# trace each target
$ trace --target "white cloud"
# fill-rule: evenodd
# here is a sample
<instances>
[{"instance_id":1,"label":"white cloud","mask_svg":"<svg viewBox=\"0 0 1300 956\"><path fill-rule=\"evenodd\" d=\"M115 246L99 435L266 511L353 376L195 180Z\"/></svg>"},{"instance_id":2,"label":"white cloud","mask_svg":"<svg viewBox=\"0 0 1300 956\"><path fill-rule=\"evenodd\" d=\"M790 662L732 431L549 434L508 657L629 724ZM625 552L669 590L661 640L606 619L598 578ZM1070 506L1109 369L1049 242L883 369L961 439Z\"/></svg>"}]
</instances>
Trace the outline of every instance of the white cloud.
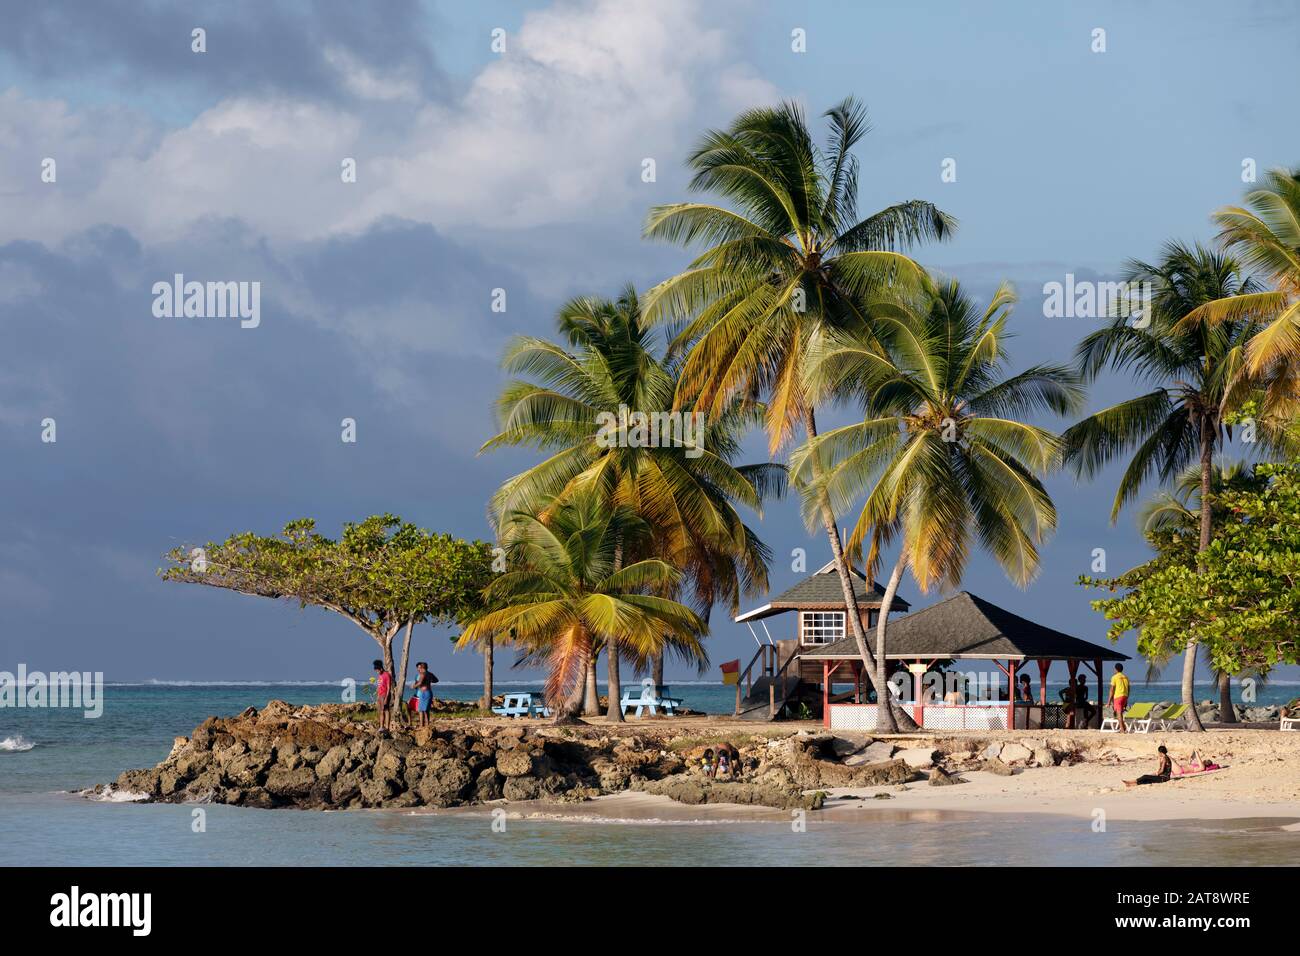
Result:
<instances>
[{"instance_id":1,"label":"white cloud","mask_svg":"<svg viewBox=\"0 0 1300 956\"><path fill-rule=\"evenodd\" d=\"M415 81L399 74L381 75L339 52L328 58L354 92L375 102L364 109L249 96L221 101L165 136L142 115L26 99L12 90L0 98L0 129L10 141L41 144L61 160L58 186L39 183L38 157L23 156L20 169L2 169L19 186L16 215L0 221L0 238L56 239L91 224L109 222L126 227L145 242L173 239L206 218L238 218L272 240L298 240L360 230L387 216L409 217L443 229L466 226L507 229L641 213L648 203L640 175L642 158L654 157L661 171L675 167L704 122L721 122L738 108L776 97L776 91L736 57L724 27L707 25L707 17L726 18L730 6L706 5L700 0L673 0L635 5L609 0L583 0L528 14L503 55L478 72L458 101L409 108ZM358 183L344 184L339 175L344 156L358 160Z\"/></svg>"}]
</instances>

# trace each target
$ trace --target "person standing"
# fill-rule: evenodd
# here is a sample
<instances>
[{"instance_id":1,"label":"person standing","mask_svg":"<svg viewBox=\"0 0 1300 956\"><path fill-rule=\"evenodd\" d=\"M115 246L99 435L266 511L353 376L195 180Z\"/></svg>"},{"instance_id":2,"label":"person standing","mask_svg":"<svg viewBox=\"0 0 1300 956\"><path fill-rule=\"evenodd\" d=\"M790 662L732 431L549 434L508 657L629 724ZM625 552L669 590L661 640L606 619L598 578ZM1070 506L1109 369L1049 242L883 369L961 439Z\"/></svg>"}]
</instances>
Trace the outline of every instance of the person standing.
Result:
<instances>
[{"instance_id":1,"label":"person standing","mask_svg":"<svg viewBox=\"0 0 1300 956\"><path fill-rule=\"evenodd\" d=\"M1110 680L1110 689L1107 704L1114 707L1114 712L1119 724L1119 731L1122 733L1127 731L1124 719L1124 712L1127 708L1130 686L1129 680L1123 672L1123 666L1120 662L1114 665L1115 673Z\"/></svg>"},{"instance_id":2,"label":"person standing","mask_svg":"<svg viewBox=\"0 0 1300 956\"><path fill-rule=\"evenodd\" d=\"M432 696L432 685L437 682L437 678L429 670L426 662L421 661L416 663L417 671L417 676L410 686L417 691L417 698L418 726L424 727L429 725Z\"/></svg>"},{"instance_id":3,"label":"person standing","mask_svg":"<svg viewBox=\"0 0 1300 956\"><path fill-rule=\"evenodd\" d=\"M1079 674L1076 680L1075 693L1077 710L1081 715L1083 729L1090 728L1092 720L1101 704L1099 695L1098 707L1094 707L1090 699L1086 675Z\"/></svg>"},{"instance_id":4,"label":"person standing","mask_svg":"<svg viewBox=\"0 0 1300 956\"><path fill-rule=\"evenodd\" d=\"M1032 691L1031 682L1031 678L1026 673L1019 676L1016 701L1019 703L1034 703L1035 699Z\"/></svg>"},{"instance_id":5,"label":"person standing","mask_svg":"<svg viewBox=\"0 0 1300 956\"><path fill-rule=\"evenodd\" d=\"M378 710L378 725L380 730L390 730L391 716L391 697L392 679L390 673L384 669L382 661L377 659L373 661L373 666L376 673L376 702Z\"/></svg>"}]
</instances>

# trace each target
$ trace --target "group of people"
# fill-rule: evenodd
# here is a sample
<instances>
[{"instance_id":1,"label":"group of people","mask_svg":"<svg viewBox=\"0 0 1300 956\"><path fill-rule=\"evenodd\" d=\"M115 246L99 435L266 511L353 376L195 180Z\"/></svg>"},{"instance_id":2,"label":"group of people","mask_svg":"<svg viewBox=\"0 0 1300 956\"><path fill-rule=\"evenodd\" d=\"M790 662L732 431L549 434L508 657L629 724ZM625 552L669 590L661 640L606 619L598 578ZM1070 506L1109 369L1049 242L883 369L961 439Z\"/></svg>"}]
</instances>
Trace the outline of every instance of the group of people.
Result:
<instances>
[{"instance_id":1,"label":"group of people","mask_svg":"<svg viewBox=\"0 0 1300 956\"><path fill-rule=\"evenodd\" d=\"M1084 728L1089 727L1099 708L1090 700L1087 677L1081 674L1070 680L1068 684L1058 692L1064 710L1066 730L1077 726ZM1120 721L1121 730L1126 729L1123 722L1123 711L1127 709L1129 690L1129 680L1123 672L1123 664L1115 664L1115 673L1110 684L1110 694L1105 706L1112 707ZM1033 690L1031 678L1028 674L1021 674L1015 686L1014 697L1017 704L1035 704L1039 702ZM942 698L945 704L966 704L966 696L959 688L953 688Z\"/></svg>"},{"instance_id":2,"label":"group of people","mask_svg":"<svg viewBox=\"0 0 1300 956\"><path fill-rule=\"evenodd\" d=\"M414 698L418 726L429 726L432 700L432 685L438 682L438 678L429 670L427 662L420 661L416 664L417 676L408 686L416 692ZM376 700L378 711L378 725L380 730L391 730L391 704L392 676L381 660L375 659L373 665L376 675Z\"/></svg>"},{"instance_id":3,"label":"group of people","mask_svg":"<svg viewBox=\"0 0 1300 956\"><path fill-rule=\"evenodd\" d=\"M1187 775L1222 769L1212 758L1203 758L1194 750L1187 764L1176 763L1170 756L1166 746L1160 745L1158 749L1158 766L1155 773L1143 775L1134 780L1123 781L1127 787L1167 782L1175 775Z\"/></svg>"},{"instance_id":4,"label":"group of people","mask_svg":"<svg viewBox=\"0 0 1300 956\"><path fill-rule=\"evenodd\" d=\"M727 742L719 747L716 752L711 748L706 749L701 758L701 768L706 776L713 778L723 775L731 779L738 779L742 770L740 754L733 744Z\"/></svg>"},{"instance_id":5,"label":"group of people","mask_svg":"<svg viewBox=\"0 0 1300 956\"><path fill-rule=\"evenodd\" d=\"M1065 729L1073 729L1081 717L1078 727L1088 728L1098 710L1090 700L1086 675L1079 674L1058 692L1065 714ZM1119 722L1119 730L1125 733L1124 712L1128 706L1130 683L1122 664L1116 662L1110 683L1108 697L1104 706L1113 710ZM1016 696L1018 702L1035 703L1029 675L1021 675Z\"/></svg>"}]
</instances>

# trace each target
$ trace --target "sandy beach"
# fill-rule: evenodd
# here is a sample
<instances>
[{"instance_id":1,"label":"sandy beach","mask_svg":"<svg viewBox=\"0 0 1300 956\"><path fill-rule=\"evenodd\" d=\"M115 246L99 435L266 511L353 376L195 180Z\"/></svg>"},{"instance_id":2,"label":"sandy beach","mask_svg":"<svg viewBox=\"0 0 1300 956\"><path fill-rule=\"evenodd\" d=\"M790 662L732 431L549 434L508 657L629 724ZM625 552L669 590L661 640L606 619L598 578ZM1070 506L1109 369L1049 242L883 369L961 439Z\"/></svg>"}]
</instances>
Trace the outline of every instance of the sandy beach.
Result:
<instances>
[{"instance_id":1,"label":"sandy beach","mask_svg":"<svg viewBox=\"0 0 1300 956\"><path fill-rule=\"evenodd\" d=\"M1210 729L1203 733L1103 734L1099 732L1048 732L1048 739L1069 741L1085 758L1081 763L1019 768L1010 777L976 769L956 771L961 784L935 788L924 781L865 788L828 787L824 809L810 813L809 821L868 822L905 814L1047 814L1093 820L1098 811L1115 820L1170 821L1259 820L1300 832L1300 735L1265 729ZM666 797L627 791L569 805L539 800L506 805L507 817L667 823L790 822L790 811L726 804L686 806ZM655 729L706 736L785 737L793 733L824 733L820 725L751 724L709 718L654 721ZM1154 771L1157 746L1165 744L1176 761L1187 761L1194 749L1217 760L1226 769L1149 786L1126 788L1122 781ZM949 754L975 750L995 740L1015 742L1044 736L1022 731L883 737L902 748L932 747ZM606 728L612 734L646 729L648 724L634 723ZM421 812L485 813L486 807Z\"/></svg>"}]
</instances>

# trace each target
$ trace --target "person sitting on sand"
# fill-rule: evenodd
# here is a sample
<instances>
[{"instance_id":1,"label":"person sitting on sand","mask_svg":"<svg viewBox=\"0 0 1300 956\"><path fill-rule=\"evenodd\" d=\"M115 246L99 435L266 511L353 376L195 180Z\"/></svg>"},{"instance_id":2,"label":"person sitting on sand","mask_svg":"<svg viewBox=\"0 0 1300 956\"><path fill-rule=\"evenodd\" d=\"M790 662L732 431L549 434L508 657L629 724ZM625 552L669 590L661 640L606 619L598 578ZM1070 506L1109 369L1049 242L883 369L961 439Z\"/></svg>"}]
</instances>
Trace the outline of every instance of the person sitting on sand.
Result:
<instances>
[{"instance_id":1,"label":"person sitting on sand","mask_svg":"<svg viewBox=\"0 0 1300 956\"><path fill-rule=\"evenodd\" d=\"M378 712L378 726L380 730L386 730L390 728L391 714L390 706L391 688L391 675L384 669L382 660L374 660L373 665L376 675L376 701Z\"/></svg>"},{"instance_id":2,"label":"person sitting on sand","mask_svg":"<svg viewBox=\"0 0 1300 956\"><path fill-rule=\"evenodd\" d=\"M1144 775L1132 781L1124 781L1126 787L1168 782L1172 774L1172 763L1165 745L1158 746L1159 760L1156 773Z\"/></svg>"},{"instance_id":3,"label":"person sitting on sand","mask_svg":"<svg viewBox=\"0 0 1300 956\"><path fill-rule=\"evenodd\" d=\"M417 678L409 685L417 691L417 710L419 714L418 726L424 727L429 725L432 696L432 684L437 682L437 678L429 670L426 662L421 661L416 663L417 671Z\"/></svg>"}]
</instances>

